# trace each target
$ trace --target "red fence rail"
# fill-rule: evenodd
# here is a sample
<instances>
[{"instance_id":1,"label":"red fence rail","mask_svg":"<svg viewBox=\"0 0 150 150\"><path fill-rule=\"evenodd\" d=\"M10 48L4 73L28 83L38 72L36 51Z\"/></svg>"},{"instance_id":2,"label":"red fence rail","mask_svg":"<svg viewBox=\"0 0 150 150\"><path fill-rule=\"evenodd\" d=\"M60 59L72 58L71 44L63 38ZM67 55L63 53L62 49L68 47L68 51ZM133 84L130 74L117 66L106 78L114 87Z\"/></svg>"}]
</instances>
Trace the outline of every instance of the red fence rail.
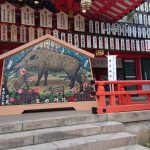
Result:
<instances>
[{"instance_id":1,"label":"red fence rail","mask_svg":"<svg viewBox=\"0 0 150 150\"><path fill-rule=\"evenodd\" d=\"M127 92L126 87L131 86L140 86L150 84L150 80L137 80L131 81L131 80L129 81L92 81L91 84L95 84L97 87L96 95L97 97L98 107L92 109L93 113L100 113L98 114L104 113L123 112L131 111L142 110L150 109L150 89L144 90L132 90L128 91ZM132 95L141 96L145 96L148 98L145 100L140 100L140 98L137 100L136 101L132 100ZM106 91L105 88L106 85L108 85L111 87L111 91ZM108 99L108 102L106 102L106 99Z\"/></svg>"}]
</instances>

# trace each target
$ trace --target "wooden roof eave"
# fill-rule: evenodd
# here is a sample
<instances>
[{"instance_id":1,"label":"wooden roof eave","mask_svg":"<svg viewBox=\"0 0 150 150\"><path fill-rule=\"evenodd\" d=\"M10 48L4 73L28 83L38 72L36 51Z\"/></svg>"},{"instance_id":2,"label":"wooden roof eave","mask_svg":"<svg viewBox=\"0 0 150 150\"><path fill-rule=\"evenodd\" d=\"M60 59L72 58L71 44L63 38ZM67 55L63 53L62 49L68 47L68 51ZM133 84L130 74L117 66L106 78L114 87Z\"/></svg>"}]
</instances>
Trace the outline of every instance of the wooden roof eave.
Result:
<instances>
[{"instance_id":1,"label":"wooden roof eave","mask_svg":"<svg viewBox=\"0 0 150 150\"><path fill-rule=\"evenodd\" d=\"M43 36L30 42L23 45L12 50L1 55L0 56L0 60L5 59L5 58L15 54L22 51L43 41L48 39L52 40L57 43L61 45L62 45L67 48L72 49L77 52L79 52L79 53L89 57L94 58L95 55L84 50L74 46L68 43L54 37L48 34L47 34Z\"/></svg>"}]
</instances>

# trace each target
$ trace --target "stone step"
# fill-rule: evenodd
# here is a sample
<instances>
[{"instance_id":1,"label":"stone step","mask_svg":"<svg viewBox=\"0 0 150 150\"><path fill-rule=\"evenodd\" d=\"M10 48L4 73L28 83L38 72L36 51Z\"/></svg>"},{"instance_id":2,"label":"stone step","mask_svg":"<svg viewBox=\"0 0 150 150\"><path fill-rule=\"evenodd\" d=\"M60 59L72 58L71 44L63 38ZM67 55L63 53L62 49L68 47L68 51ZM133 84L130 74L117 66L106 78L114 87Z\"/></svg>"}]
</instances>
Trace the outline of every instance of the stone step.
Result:
<instances>
[{"instance_id":1,"label":"stone step","mask_svg":"<svg viewBox=\"0 0 150 150\"><path fill-rule=\"evenodd\" d=\"M149 148L139 145L135 144L137 145L133 145L121 147L110 149L107 150L150 150Z\"/></svg>"},{"instance_id":2,"label":"stone step","mask_svg":"<svg viewBox=\"0 0 150 150\"><path fill-rule=\"evenodd\" d=\"M110 148L114 148L123 146L136 144L136 136L128 133L123 132L119 132L117 133L113 133L97 135L84 137L77 138L65 140L57 141L49 143L34 145L17 148L11 149L12 150L106 150Z\"/></svg>"},{"instance_id":3,"label":"stone step","mask_svg":"<svg viewBox=\"0 0 150 150\"><path fill-rule=\"evenodd\" d=\"M89 114L79 114L75 115L57 116L52 117L40 118L36 118L38 116L35 116L35 118L23 118L13 121L11 119L10 122L8 117L8 121L2 120L0 124L0 134L9 133L17 132L22 131L37 129L47 128L54 127L67 126L71 125L75 125L87 123L100 122L105 121L108 119L104 116L95 115Z\"/></svg>"},{"instance_id":4,"label":"stone step","mask_svg":"<svg viewBox=\"0 0 150 150\"><path fill-rule=\"evenodd\" d=\"M19 147L23 146L28 145L38 144L51 142L59 140L71 139L74 138L83 137L91 135L101 134L110 133L121 132L124 130L123 125L123 124L116 122L100 122L98 123L85 124L77 125L67 126L51 128L42 129L26 131L13 133L3 134L0 135L0 150L3 149L11 148L15 147Z\"/></svg>"}]
</instances>

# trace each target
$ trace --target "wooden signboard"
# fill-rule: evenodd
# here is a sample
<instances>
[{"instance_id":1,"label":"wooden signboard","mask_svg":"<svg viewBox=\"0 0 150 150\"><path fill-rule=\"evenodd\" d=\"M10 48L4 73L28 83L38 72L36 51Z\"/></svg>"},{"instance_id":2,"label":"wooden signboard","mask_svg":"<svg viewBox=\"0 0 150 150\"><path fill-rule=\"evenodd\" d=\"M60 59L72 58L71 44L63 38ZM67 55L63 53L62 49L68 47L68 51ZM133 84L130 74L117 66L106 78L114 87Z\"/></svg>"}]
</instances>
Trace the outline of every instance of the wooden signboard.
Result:
<instances>
[{"instance_id":1,"label":"wooden signboard","mask_svg":"<svg viewBox=\"0 0 150 150\"><path fill-rule=\"evenodd\" d=\"M40 26L43 27L47 27L52 28L52 15L53 13L49 11L50 10L43 8L45 9L43 9L39 11L40 13Z\"/></svg>"},{"instance_id":2,"label":"wooden signboard","mask_svg":"<svg viewBox=\"0 0 150 150\"><path fill-rule=\"evenodd\" d=\"M140 51L141 50L140 45L140 41L138 40L136 40L136 51Z\"/></svg>"},{"instance_id":3,"label":"wooden signboard","mask_svg":"<svg viewBox=\"0 0 150 150\"><path fill-rule=\"evenodd\" d=\"M16 23L16 12L15 14L16 7L11 4L7 2L5 2L5 3L0 5L1 7L1 22L14 23Z\"/></svg>"},{"instance_id":4,"label":"wooden signboard","mask_svg":"<svg viewBox=\"0 0 150 150\"><path fill-rule=\"evenodd\" d=\"M43 36L44 32L43 34L43 29L42 28L38 28L37 31L37 36L38 38Z\"/></svg>"},{"instance_id":5,"label":"wooden signboard","mask_svg":"<svg viewBox=\"0 0 150 150\"><path fill-rule=\"evenodd\" d=\"M7 41L8 39L8 26L6 24L2 24L1 27L1 40L3 41Z\"/></svg>"},{"instance_id":6,"label":"wooden signboard","mask_svg":"<svg viewBox=\"0 0 150 150\"><path fill-rule=\"evenodd\" d=\"M101 34L105 34L105 29L106 31L105 27L105 23L103 22L101 22Z\"/></svg>"},{"instance_id":7,"label":"wooden signboard","mask_svg":"<svg viewBox=\"0 0 150 150\"><path fill-rule=\"evenodd\" d=\"M63 12L59 12L58 14L57 12L57 29L61 29L68 30L68 15L67 14Z\"/></svg>"},{"instance_id":8,"label":"wooden signboard","mask_svg":"<svg viewBox=\"0 0 150 150\"><path fill-rule=\"evenodd\" d=\"M104 40L104 47L105 49L109 49L109 41L108 37L105 37Z\"/></svg>"},{"instance_id":9,"label":"wooden signboard","mask_svg":"<svg viewBox=\"0 0 150 150\"><path fill-rule=\"evenodd\" d=\"M48 27L45 32L46 34L50 34L51 36L51 31Z\"/></svg>"},{"instance_id":10,"label":"wooden signboard","mask_svg":"<svg viewBox=\"0 0 150 150\"><path fill-rule=\"evenodd\" d=\"M84 48L85 48L85 35L81 35L80 40L81 38L81 47Z\"/></svg>"},{"instance_id":11,"label":"wooden signboard","mask_svg":"<svg viewBox=\"0 0 150 150\"><path fill-rule=\"evenodd\" d=\"M20 29L20 42L26 43L25 42L27 41L26 34L26 27L25 26L21 26Z\"/></svg>"},{"instance_id":12,"label":"wooden signboard","mask_svg":"<svg viewBox=\"0 0 150 150\"><path fill-rule=\"evenodd\" d=\"M93 48L97 48L97 36L93 36L93 45L92 43L93 47Z\"/></svg>"},{"instance_id":13,"label":"wooden signboard","mask_svg":"<svg viewBox=\"0 0 150 150\"><path fill-rule=\"evenodd\" d=\"M74 30L77 31L85 32L85 18L79 14L78 14L74 16Z\"/></svg>"},{"instance_id":14,"label":"wooden signboard","mask_svg":"<svg viewBox=\"0 0 150 150\"><path fill-rule=\"evenodd\" d=\"M125 50L125 41L122 37L121 40L121 50Z\"/></svg>"},{"instance_id":15,"label":"wooden signboard","mask_svg":"<svg viewBox=\"0 0 150 150\"><path fill-rule=\"evenodd\" d=\"M115 38L115 40L116 50L120 50L120 39L119 38Z\"/></svg>"},{"instance_id":16,"label":"wooden signboard","mask_svg":"<svg viewBox=\"0 0 150 150\"><path fill-rule=\"evenodd\" d=\"M93 79L92 74L92 70L91 66L90 57L94 57L94 55L81 49L80 49L49 35L46 35L42 37L24 45L11 51L1 55L0 59L4 59L3 73L1 93L0 108L0 114L14 114L21 113L25 109L36 109L64 107L75 107L75 109L85 110L86 109L91 109L91 107L96 106L96 101L95 97L91 96L90 92L94 91L94 89L90 84L91 79Z\"/></svg>"},{"instance_id":17,"label":"wooden signboard","mask_svg":"<svg viewBox=\"0 0 150 150\"><path fill-rule=\"evenodd\" d=\"M114 50L114 38L111 37L110 40L110 49Z\"/></svg>"},{"instance_id":18,"label":"wooden signboard","mask_svg":"<svg viewBox=\"0 0 150 150\"><path fill-rule=\"evenodd\" d=\"M94 20L89 20L89 33L93 33L94 32L93 21Z\"/></svg>"},{"instance_id":19,"label":"wooden signboard","mask_svg":"<svg viewBox=\"0 0 150 150\"><path fill-rule=\"evenodd\" d=\"M11 28L11 41L16 42L17 42L17 26L16 25L12 25Z\"/></svg>"},{"instance_id":20,"label":"wooden signboard","mask_svg":"<svg viewBox=\"0 0 150 150\"><path fill-rule=\"evenodd\" d=\"M72 33L68 33L68 43L71 44L72 44Z\"/></svg>"},{"instance_id":21,"label":"wooden signboard","mask_svg":"<svg viewBox=\"0 0 150 150\"><path fill-rule=\"evenodd\" d=\"M31 27L30 26L28 30L29 34L28 33L29 37L29 41L31 41L35 39L35 28Z\"/></svg>"},{"instance_id":22,"label":"wooden signboard","mask_svg":"<svg viewBox=\"0 0 150 150\"><path fill-rule=\"evenodd\" d=\"M126 50L129 51L130 51L130 46L131 48L130 44L130 40L128 39L126 39Z\"/></svg>"},{"instance_id":23,"label":"wooden signboard","mask_svg":"<svg viewBox=\"0 0 150 150\"><path fill-rule=\"evenodd\" d=\"M78 34L74 34L74 45L77 47L79 47L79 35Z\"/></svg>"},{"instance_id":24,"label":"wooden signboard","mask_svg":"<svg viewBox=\"0 0 150 150\"><path fill-rule=\"evenodd\" d=\"M112 23L111 28L112 35L116 35L116 24Z\"/></svg>"},{"instance_id":25,"label":"wooden signboard","mask_svg":"<svg viewBox=\"0 0 150 150\"><path fill-rule=\"evenodd\" d=\"M103 37L99 37L99 48L102 49L103 49L104 46L103 41Z\"/></svg>"},{"instance_id":26,"label":"wooden signboard","mask_svg":"<svg viewBox=\"0 0 150 150\"><path fill-rule=\"evenodd\" d=\"M61 39L62 41L66 41L66 36L64 32L62 32L61 35Z\"/></svg>"},{"instance_id":27,"label":"wooden signboard","mask_svg":"<svg viewBox=\"0 0 150 150\"><path fill-rule=\"evenodd\" d=\"M28 6L25 6L21 8L21 24L26 25L30 25L34 26L35 24L35 20L34 9L32 9L32 8Z\"/></svg>"},{"instance_id":28,"label":"wooden signboard","mask_svg":"<svg viewBox=\"0 0 150 150\"><path fill-rule=\"evenodd\" d=\"M59 38L59 31L55 29L53 31L53 35L55 38Z\"/></svg>"},{"instance_id":29,"label":"wooden signboard","mask_svg":"<svg viewBox=\"0 0 150 150\"><path fill-rule=\"evenodd\" d=\"M99 34L100 31L99 26L99 22L97 21L95 21L95 33Z\"/></svg>"},{"instance_id":30,"label":"wooden signboard","mask_svg":"<svg viewBox=\"0 0 150 150\"><path fill-rule=\"evenodd\" d=\"M87 48L91 48L91 44L92 46L91 41L91 36L89 35L87 35Z\"/></svg>"}]
</instances>

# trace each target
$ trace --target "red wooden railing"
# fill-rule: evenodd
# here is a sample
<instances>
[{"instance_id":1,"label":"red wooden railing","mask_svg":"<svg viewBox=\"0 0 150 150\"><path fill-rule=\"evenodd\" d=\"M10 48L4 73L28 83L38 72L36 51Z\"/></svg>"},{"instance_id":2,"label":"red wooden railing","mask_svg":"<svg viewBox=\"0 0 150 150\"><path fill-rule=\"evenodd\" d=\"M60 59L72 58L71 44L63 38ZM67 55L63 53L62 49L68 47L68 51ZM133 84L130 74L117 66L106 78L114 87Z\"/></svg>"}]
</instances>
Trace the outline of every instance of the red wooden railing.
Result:
<instances>
[{"instance_id":1,"label":"red wooden railing","mask_svg":"<svg viewBox=\"0 0 150 150\"><path fill-rule=\"evenodd\" d=\"M97 97L98 107L92 109L93 113L106 113L121 112L134 111L139 110L143 110L150 109L150 89L144 90L133 90L127 91L126 88L128 86L139 86L146 85L150 84L150 80L136 80L132 81L92 81L91 83L96 85L97 87L96 95ZM132 95L142 96L141 95L148 97L147 98L146 100L141 100L140 101L140 97L136 97L139 98L138 100L132 100ZM111 87L111 91L105 91L105 87L106 85L110 85ZM106 99L108 99L108 101L106 104Z\"/></svg>"}]
</instances>

